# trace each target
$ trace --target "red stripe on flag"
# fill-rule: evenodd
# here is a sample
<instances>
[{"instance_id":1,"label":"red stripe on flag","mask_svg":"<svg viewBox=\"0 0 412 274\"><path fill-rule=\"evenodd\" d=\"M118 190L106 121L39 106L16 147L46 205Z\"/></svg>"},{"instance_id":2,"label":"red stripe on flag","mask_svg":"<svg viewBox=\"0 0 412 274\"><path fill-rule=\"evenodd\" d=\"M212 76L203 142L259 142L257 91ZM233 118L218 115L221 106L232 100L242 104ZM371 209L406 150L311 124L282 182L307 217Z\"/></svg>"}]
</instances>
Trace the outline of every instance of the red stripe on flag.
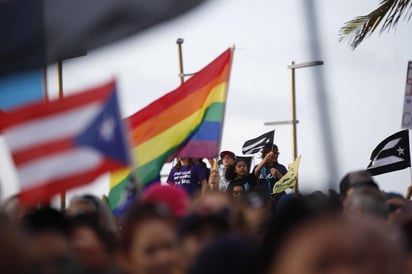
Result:
<instances>
[{"instance_id":1,"label":"red stripe on flag","mask_svg":"<svg viewBox=\"0 0 412 274\"><path fill-rule=\"evenodd\" d=\"M131 128L134 128L147 120L152 118L153 113L159 112L159 113L164 111L165 106L171 106L182 101L185 98L198 91L215 80L220 77L225 73L228 75L231 55L232 54L231 49L228 49L224 52L210 64L194 75L195 77L190 78L179 87L153 102L151 104L140 111L132 115L128 118ZM222 79L216 83L218 84L225 81L228 79Z\"/></svg>"},{"instance_id":2,"label":"red stripe on flag","mask_svg":"<svg viewBox=\"0 0 412 274\"><path fill-rule=\"evenodd\" d=\"M38 119L43 117L60 113L95 102L102 102L106 101L108 97L114 90L116 82L112 81L99 87L90 89L80 93L74 94L64 97L64 100L56 100L48 102L43 101L30 104L17 108L7 112L7 119L0 119L0 131L5 128L10 126L29 122L27 121Z\"/></svg>"},{"instance_id":3,"label":"red stripe on flag","mask_svg":"<svg viewBox=\"0 0 412 274\"><path fill-rule=\"evenodd\" d=\"M14 162L17 167L28 162L34 161L39 158L46 156L50 156L53 154L59 153L63 151L73 149L73 138L65 138L60 140L50 141L41 145L31 146L30 148L18 151L13 151L12 156Z\"/></svg>"},{"instance_id":4,"label":"red stripe on flag","mask_svg":"<svg viewBox=\"0 0 412 274\"><path fill-rule=\"evenodd\" d=\"M94 169L86 171L81 173L75 174L43 184L39 184L38 186L28 189L26 189L19 193L19 197L22 203L28 205L33 205L39 203L47 202L55 195L63 192L69 189L80 186L85 185L93 181L100 175L108 171L124 167L124 164L104 158L106 159L99 166Z\"/></svg>"}]
</instances>

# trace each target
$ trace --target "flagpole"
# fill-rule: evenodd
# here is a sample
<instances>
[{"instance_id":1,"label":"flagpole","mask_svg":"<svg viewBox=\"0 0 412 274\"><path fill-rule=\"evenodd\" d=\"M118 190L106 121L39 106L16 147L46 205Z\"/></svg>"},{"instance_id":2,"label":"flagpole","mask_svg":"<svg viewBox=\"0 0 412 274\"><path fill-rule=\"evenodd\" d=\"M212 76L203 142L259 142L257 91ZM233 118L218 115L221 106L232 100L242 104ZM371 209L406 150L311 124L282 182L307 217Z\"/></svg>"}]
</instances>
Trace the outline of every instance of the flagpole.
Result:
<instances>
[{"instance_id":1,"label":"flagpole","mask_svg":"<svg viewBox=\"0 0 412 274\"><path fill-rule=\"evenodd\" d=\"M61 60L60 59L57 63L57 71L58 89L58 97L59 99L63 99L63 61ZM60 193L60 206L61 210L64 210L66 207L66 195L65 191L64 191Z\"/></svg>"},{"instance_id":2,"label":"flagpole","mask_svg":"<svg viewBox=\"0 0 412 274\"><path fill-rule=\"evenodd\" d=\"M63 98L63 61L59 60L57 64L57 69L58 87L58 98L61 99Z\"/></svg>"},{"instance_id":3,"label":"flagpole","mask_svg":"<svg viewBox=\"0 0 412 274\"><path fill-rule=\"evenodd\" d=\"M43 95L45 101L47 102L49 101L48 86L47 68L47 66L46 65L42 70L42 79Z\"/></svg>"},{"instance_id":4,"label":"flagpole","mask_svg":"<svg viewBox=\"0 0 412 274\"><path fill-rule=\"evenodd\" d=\"M409 165L410 174L411 178L410 183L407 189L406 196L405 194L406 199L410 200L411 197L407 197L411 195L408 193L409 187L412 187L412 167L410 166ZM409 128L408 131L408 141L410 144L409 139ZM410 146L408 147L409 151L411 151L410 148Z\"/></svg>"},{"instance_id":5,"label":"flagpole","mask_svg":"<svg viewBox=\"0 0 412 274\"><path fill-rule=\"evenodd\" d=\"M176 42L178 46L178 50L179 64L179 71L180 83L183 84L184 82L184 73L183 62L182 45L184 41L184 39L182 38L178 38Z\"/></svg>"},{"instance_id":6,"label":"flagpole","mask_svg":"<svg viewBox=\"0 0 412 274\"><path fill-rule=\"evenodd\" d=\"M42 69L42 83L43 97L45 102L47 102L49 101L48 84L47 70L47 66L44 66ZM50 200L49 203L50 205Z\"/></svg>"}]
</instances>

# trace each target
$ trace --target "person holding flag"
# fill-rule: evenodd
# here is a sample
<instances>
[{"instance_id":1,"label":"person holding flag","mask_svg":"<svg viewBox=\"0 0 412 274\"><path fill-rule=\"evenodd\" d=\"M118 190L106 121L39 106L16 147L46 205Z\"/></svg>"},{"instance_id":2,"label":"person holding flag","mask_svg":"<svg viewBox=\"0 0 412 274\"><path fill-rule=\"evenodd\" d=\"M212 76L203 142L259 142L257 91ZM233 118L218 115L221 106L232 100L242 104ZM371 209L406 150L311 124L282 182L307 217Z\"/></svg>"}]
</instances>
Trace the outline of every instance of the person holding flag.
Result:
<instances>
[{"instance_id":1,"label":"person holding flag","mask_svg":"<svg viewBox=\"0 0 412 274\"><path fill-rule=\"evenodd\" d=\"M279 154L278 146L274 144L270 144L263 147L261 151L262 153L262 159L259 164L254 167L253 172L257 179L257 191L261 192L265 194L269 197L272 192L273 187L278 180L284 176L287 172L287 168L283 165L278 162L278 158Z\"/></svg>"}]
</instances>

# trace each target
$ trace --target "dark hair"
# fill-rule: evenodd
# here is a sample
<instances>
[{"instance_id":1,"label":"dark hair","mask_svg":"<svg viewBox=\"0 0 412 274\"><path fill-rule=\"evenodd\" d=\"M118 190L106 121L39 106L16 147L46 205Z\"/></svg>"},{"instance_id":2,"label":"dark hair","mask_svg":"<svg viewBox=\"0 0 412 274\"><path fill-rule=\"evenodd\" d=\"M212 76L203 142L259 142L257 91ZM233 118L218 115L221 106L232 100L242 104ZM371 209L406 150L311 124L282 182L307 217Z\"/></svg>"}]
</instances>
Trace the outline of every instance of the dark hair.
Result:
<instances>
[{"instance_id":1,"label":"dark hair","mask_svg":"<svg viewBox=\"0 0 412 274\"><path fill-rule=\"evenodd\" d=\"M177 160L175 165L174 166L175 170L180 170L182 167L182 165L180 161L181 158L176 158ZM188 167L192 166L194 162L192 158L188 158Z\"/></svg>"},{"instance_id":2,"label":"dark hair","mask_svg":"<svg viewBox=\"0 0 412 274\"><path fill-rule=\"evenodd\" d=\"M227 192L231 194L233 193L235 187L237 186L241 186L245 192L245 187L243 183L242 182L238 182L234 181L235 182L230 183L227 189Z\"/></svg>"},{"instance_id":3,"label":"dark hair","mask_svg":"<svg viewBox=\"0 0 412 274\"><path fill-rule=\"evenodd\" d=\"M168 207L167 207L162 204L146 201L137 201L130 209L126 214L125 218L122 222L122 229L123 227L121 242L121 250L128 252L130 249L132 244L136 233L135 232L138 227L144 222L150 220L162 220L176 226L176 221Z\"/></svg>"},{"instance_id":4,"label":"dark hair","mask_svg":"<svg viewBox=\"0 0 412 274\"><path fill-rule=\"evenodd\" d=\"M379 190L379 187L373 179L371 174L366 170L360 170L356 171L350 172L345 175L340 182L339 186L340 194L342 195L346 195L347 191L351 188L355 186L363 185L370 186Z\"/></svg>"},{"instance_id":5,"label":"dark hair","mask_svg":"<svg viewBox=\"0 0 412 274\"><path fill-rule=\"evenodd\" d=\"M114 218L113 214L110 209L108 205L104 202L104 200L96 196L89 194L85 194L80 196L76 196L72 198L71 203L75 202L79 202L86 203L91 207L91 210L87 210L87 212L80 212L76 214L88 213L89 211L98 215L98 221L107 228L113 231L117 230L117 225Z\"/></svg>"},{"instance_id":6,"label":"dark hair","mask_svg":"<svg viewBox=\"0 0 412 274\"><path fill-rule=\"evenodd\" d=\"M271 145L267 145L263 147L261 151L262 155L262 159L263 158L270 152L274 150L278 151L278 146L275 144Z\"/></svg>"},{"instance_id":7,"label":"dark hair","mask_svg":"<svg viewBox=\"0 0 412 274\"><path fill-rule=\"evenodd\" d=\"M67 222L63 213L53 208L49 207L39 208L35 209L24 216L22 221L23 223L23 227L26 232L38 234L37 233L47 232L51 231L60 233L66 236L68 231L67 226Z\"/></svg>"},{"instance_id":8,"label":"dark hair","mask_svg":"<svg viewBox=\"0 0 412 274\"><path fill-rule=\"evenodd\" d=\"M179 224L179 237L183 238L188 235L197 235L202 233L203 229L211 229L217 234L223 234L229 232L229 214L228 209L224 209L217 212L203 210L200 212L194 212L189 215L181 220Z\"/></svg>"},{"instance_id":9,"label":"dark hair","mask_svg":"<svg viewBox=\"0 0 412 274\"><path fill-rule=\"evenodd\" d=\"M339 209L331 203L328 197L318 193L315 193L305 196L301 194L295 194L289 197L274 213L268 225L264 238L259 259L260 273L266 273L271 264L280 258L279 256L294 230L298 227L310 220L333 214L339 214Z\"/></svg>"},{"instance_id":10,"label":"dark hair","mask_svg":"<svg viewBox=\"0 0 412 274\"><path fill-rule=\"evenodd\" d=\"M232 181L237 177L237 173L236 175L235 170L237 163L242 162L244 162L247 166L248 164L246 160L241 158L237 158L234 163L234 164L229 166L226 171L225 173L225 177L228 181Z\"/></svg>"},{"instance_id":11,"label":"dark hair","mask_svg":"<svg viewBox=\"0 0 412 274\"><path fill-rule=\"evenodd\" d=\"M247 242L242 239L228 235L223 235L213 241L203 249L202 249L189 273L190 274L224 274L231 273L242 274L255 273L256 269L255 263L256 255L256 250Z\"/></svg>"},{"instance_id":12,"label":"dark hair","mask_svg":"<svg viewBox=\"0 0 412 274\"><path fill-rule=\"evenodd\" d=\"M114 232L102 226L99 222L99 217L97 213L88 212L90 213L84 213L78 214L72 217L69 217L68 220L69 233L71 233L75 230L79 228L86 227L92 229L95 234L99 240L105 247L106 252L110 254L114 253L117 247L117 240Z\"/></svg>"}]
</instances>

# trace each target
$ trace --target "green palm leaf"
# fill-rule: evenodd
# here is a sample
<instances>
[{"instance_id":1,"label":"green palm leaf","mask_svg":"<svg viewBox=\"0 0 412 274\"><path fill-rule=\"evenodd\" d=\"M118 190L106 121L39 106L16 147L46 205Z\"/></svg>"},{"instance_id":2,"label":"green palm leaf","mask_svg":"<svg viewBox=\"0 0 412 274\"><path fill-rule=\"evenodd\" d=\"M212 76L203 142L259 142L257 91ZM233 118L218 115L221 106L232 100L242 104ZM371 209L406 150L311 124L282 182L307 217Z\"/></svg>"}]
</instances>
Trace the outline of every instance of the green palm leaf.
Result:
<instances>
[{"instance_id":1,"label":"green palm leaf","mask_svg":"<svg viewBox=\"0 0 412 274\"><path fill-rule=\"evenodd\" d=\"M379 5L379 7L367 15L357 17L345 23L339 32L339 42L346 40L351 48L354 49L375 31L378 26L381 25L380 33L386 30L388 31L396 26L404 14L403 18L409 21L412 14L412 2L409 0L382 0Z\"/></svg>"}]
</instances>

